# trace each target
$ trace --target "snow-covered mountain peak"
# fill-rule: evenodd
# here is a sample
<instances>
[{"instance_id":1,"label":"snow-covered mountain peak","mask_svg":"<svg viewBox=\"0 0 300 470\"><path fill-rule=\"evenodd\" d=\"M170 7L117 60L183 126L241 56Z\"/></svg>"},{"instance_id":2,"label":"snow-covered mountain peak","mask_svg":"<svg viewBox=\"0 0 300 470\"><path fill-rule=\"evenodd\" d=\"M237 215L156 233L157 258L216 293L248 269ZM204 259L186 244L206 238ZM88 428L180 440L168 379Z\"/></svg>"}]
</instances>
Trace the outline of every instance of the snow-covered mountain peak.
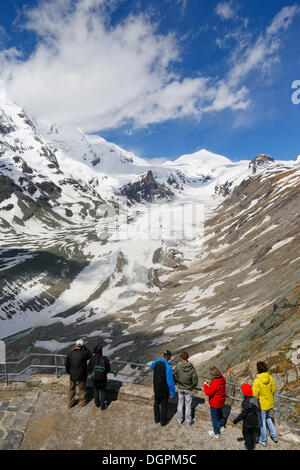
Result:
<instances>
[{"instance_id":1,"label":"snow-covered mountain peak","mask_svg":"<svg viewBox=\"0 0 300 470\"><path fill-rule=\"evenodd\" d=\"M75 128L54 124L49 127L41 126L41 132L59 149L63 151L66 156L92 167L98 173L102 173L115 175L131 169L132 165L143 166L147 165L146 161L138 157L132 152L127 151L113 143L109 142L99 135L91 135L87 134L79 128Z\"/></svg>"},{"instance_id":2,"label":"snow-covered mountain peak","mask_svg":"<svg viewBox=\"0 0 300 470\"><path fill-rule=\"evenodd\" d=\"M258 154L249 164L249 168L253 171L251 172L256 173L258 169L262 169L270 165L271 164L275 163L275 160L270 155L264 154Z\"/></svg>"},{"instance_id":3,"label":"snow-covered mountain peak","mask_svg":"<svg viewBox=\"0 0 300 470\"><path fill-rule=\"evenodd\" d=\"M220 166L232 163L229 159L223 156L209 151L205 149L203 149L191 154L184 154L174 161L178 166L178 164L198 166L203 166L211 168L215 168L216 166ZM171 164L174 162L165 162L164 166L165 165Z\"/></svg>"},{"instance_id":4,"label":"snow-covered mountain peak","mask_svg":"<svg viewBox=\"0 0 300 470\"><path fill-rule=\"evenodd\" d=\"M203 149L191 154L185 154L181 156L177 159L173 161L168 161L163 164L163 166L176 168L184 172L189 176L209 175L215 172L216 169L233 163L232 161L225 157L211 152L205 149Z\"/></svg>"},{"instance_id":5,"label":"snow-covered mountain peak","mask_svg":"<svg viewBox=\"0 0 300 470\"><path fill-rule=\"evenodd\" d=\"M295 162L300 164L300 154L295 158Z\"/></svg>"}]
</instances>

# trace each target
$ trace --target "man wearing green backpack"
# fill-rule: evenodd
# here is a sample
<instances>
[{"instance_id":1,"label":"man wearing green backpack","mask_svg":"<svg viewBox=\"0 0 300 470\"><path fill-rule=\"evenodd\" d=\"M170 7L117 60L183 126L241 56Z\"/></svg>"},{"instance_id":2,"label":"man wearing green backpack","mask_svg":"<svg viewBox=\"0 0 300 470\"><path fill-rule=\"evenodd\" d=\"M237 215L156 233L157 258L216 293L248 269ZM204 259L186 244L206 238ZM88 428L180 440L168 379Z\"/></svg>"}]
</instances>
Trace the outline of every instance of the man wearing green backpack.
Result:
<instances>
[{"instance_id":1,"label":"man wearing green backpack","mask_svg":"<svg viewBox=\"0 0 300 470\"><path fill-rule=\"evenodd\" d=\"M105 356L103 356L102 346L99 345L94 348L93 355L89 362L88 366L88 370L91 374L91 377L93 386L94 398L96 407L102 410L106 410L106 395L107 375L110 371L110 364L108 358Z\"/></svg>"}]
</instances>

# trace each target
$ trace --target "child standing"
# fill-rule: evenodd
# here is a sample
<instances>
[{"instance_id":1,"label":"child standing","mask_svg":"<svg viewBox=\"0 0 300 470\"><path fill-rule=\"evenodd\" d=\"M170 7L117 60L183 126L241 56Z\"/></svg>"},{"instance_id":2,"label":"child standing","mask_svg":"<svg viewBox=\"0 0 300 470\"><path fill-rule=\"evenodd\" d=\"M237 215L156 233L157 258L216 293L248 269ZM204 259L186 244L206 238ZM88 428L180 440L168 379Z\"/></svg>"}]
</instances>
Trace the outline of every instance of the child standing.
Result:
<instances>
[{"instance_id":1,"label":"child standing","mask_svg":"<svg viewBox=\"0 0 300 470\"><path fill-rule=\"evenodd\" d=\"M247 384L243 384L241 388L244 398L242 405L242 410L240 414L237 418L233 420L233 423L236 424L241 421L243 421L243 428L242 430L245 443L247 450L254 450L256 442L256 436L259 432L260 424L259 420L260 406L258 399L255 397L253 397L253 393L251 385Z\"/></svg>"}]
</instances>

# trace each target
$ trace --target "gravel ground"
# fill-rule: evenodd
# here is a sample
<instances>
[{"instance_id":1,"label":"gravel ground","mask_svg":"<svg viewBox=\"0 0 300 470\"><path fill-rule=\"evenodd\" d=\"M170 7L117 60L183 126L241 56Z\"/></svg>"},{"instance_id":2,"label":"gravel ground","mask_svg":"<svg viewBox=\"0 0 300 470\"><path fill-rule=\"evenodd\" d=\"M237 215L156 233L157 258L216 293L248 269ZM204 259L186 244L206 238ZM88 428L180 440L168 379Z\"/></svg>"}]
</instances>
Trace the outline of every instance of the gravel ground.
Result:
<instances>
[{"instance_id":1,"label":"gravel ground","mask_svg":"<svg viewBox=\"0 0 300 470\"><path fill-rule=\"evenodd\" d=\"M196 421L193 426L179 425L174 414L168 425L163 428L158 424L154 423L152 405L121 401L113 401L105 411L101 411L95 407L92 400L83 408L78 406L68 409L65 395L60 394L45 392L40 394L38 403L28 425L20 449L69 450L77 449L86 450L204 450L244 450L244 443L237 440L242 437L241 428L237 426L232 426L228 423L226 430L218 440L208 435L211 425L206 416L196 416ZM300 444L279 440L278 445L269 439L266 449L257 445L258 450L300 450Z\"/></svg>"}]
</instances>

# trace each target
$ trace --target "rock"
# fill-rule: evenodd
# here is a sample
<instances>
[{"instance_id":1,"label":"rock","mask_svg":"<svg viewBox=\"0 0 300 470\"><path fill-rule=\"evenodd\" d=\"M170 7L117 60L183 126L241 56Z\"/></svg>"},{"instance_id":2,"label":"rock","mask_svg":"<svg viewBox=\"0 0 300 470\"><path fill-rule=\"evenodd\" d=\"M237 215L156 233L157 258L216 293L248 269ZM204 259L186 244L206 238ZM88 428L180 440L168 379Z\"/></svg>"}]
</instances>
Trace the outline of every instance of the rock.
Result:
<instances>
[{"instance_id":1,"label":"rock","mask_svg":"<svg viewBox=\"0 0 300 470\"><path fill-rule=\"evenodd\" d=\"M224 197L228 196L230 194L233 183L231 180L231 182L227 181L227 182L221 185L216 185L215 189L215 193L216 195L220 195Z\"/></svg>"},{"instance_id":2,"label":"rock","mask_svg":"<svg viewBox=\"0 0 300 470\"><path fill-rule=\"evenodd\" d=\"M41 191L45 192L55 198L57 198L61 195L62 189L54 183L52 182L45 181L41 183L37 183L37 185L41 190Z\"/></svg>"},{"instance_id":3,"label":"rock","mask_svg":"<svg viewBox=\"0 0 300 470\"><path fill-rule=\"evenodd\" d=\"M15 127L13 122L11 118L4 113L4 111L0 110L0 136L1 134L3 135L11 133L15 131Z\"/></svg>"},{"instance_id":4,"label":"rock","mask_svg":"<svg viewBox=\"0 0 300 470\"><path fill-rule=\"evenodd\" d=\"M199 371L202 374L208 373L209 366L217 362L219 366L226 374L229 380L236 383L252 383L257 374L256 365L257 361L264 361L268 366L270 372L274 378L278 393L291 397L299 398L300 380L300 284L298 284L284 297L280 297L272 306L262 310L246 328L230 342L220 356L212 359L202 366ZM300 403L289 401L282 398L281 403L282 410L296 415L299 414ZM293 422L292 415L290 418Z\"/></svg>"},{"instance_id":5,"label":"rock","mask_svg":"<svg viewBox=\"0 0 300 470\"><path fill-rule=\"evenodd\" d=\"M257 155L251 162L250 161L249 168L253 170L251 171L255 174L259 168L265 167L269 165L270 163L274 163L275 161L271 156L264 154L259 154L261 155Z\"/></svg>"},{"instance_id":6,"label":"rock","mask_svg":"<svg viewBox=\"0 0 300 470\"><path fill-rule=\"evenodd\" d=\"M126 196L131 203L136 202L140 202L144 201L149 202L156 201L154 200L168 199L172 198L174 194L167 186L156 182L156 181L151 170L146 173L140 176L138 180L132 183L127 184L120 189L120 193L122 196Z\"/></svg>"},{"instance_id":7,"label":"rock","mask_svg":"<svg viewBox=\"0 0 300 470\"><path fill-rule=\"evenodd\" d=\"M0 203L7 199L11 197L12 194L17 193L22 193L22 190L10 177L6 176L0 174Z\"/></svg>"},{"instance_id":8,"label":"rock","mask_svg":"<svg viewBox=\"0 0 300 470\"><path fill-rule=\"evenodd\" d=\"M68 217L72 217L73 216L73 212L69 209L65 209L66 216Z\"/></svg>"},{"instance_id":9,"label":"rock","mask_svg":"<svg viewBox=\"0 0 300 470\"><path fill-rule=\"evenodd\" d=\"M286 441L293 442L299 444L300 444L300 437L292 433L287 433L283 435L282 434L281 438Z\"/></svg>"}]
</instances>

